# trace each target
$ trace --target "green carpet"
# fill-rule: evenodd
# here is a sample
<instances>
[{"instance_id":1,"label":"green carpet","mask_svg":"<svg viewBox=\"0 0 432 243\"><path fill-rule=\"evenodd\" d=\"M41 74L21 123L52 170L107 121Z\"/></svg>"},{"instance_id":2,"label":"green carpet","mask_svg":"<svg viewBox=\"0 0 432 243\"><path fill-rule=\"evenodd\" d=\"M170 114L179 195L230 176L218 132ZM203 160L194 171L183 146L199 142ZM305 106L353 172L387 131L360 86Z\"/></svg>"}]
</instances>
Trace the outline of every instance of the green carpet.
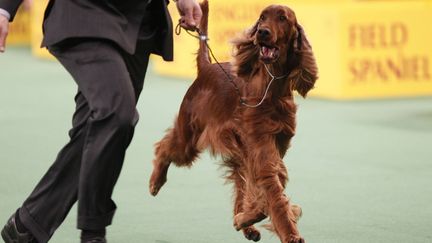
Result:
<instances>
[{"instance_id":1,"label":"green carpet","mask_svg":"<svg viewBox=\"0 0 432 243\"><path fill-rule=\"evenodd\" d=\"M310 98L305 100L298 97L298 129L291 148L284 160L288 166L290 178L287 190L293 202L302 205L304 214L299 224L300 231L308 243L385 242L432 242L432 98L338 102ZM156 199L150 196L147 189L153 155L153 144L161 138L165 129L171 125L183 96L190 82L157 76L150 71L139 104L141 119L135 133L135 137L128 151L125 164L114 194L118 209L113 225L107 229L109 243L229 243L248 242L241 233L235 231L232 225L231 186L224 183L217 161L204 154L193 169L179 169L174 167L170 170L167 184ZM76 88L74 82L58 63L33 59L26 48L9 48L5 54L0 54L0 221L5 222L10 215L24 200L53 161L58 151L68 140L66 131L70 128L72 114L74 107L73 98ZM53 237L51 242L58 243L78 242L79 233L76 229L76 208L73 208L69 216ZM261 243L278 243L279 239L263 229Z\"/></svg>"}]
</instances>

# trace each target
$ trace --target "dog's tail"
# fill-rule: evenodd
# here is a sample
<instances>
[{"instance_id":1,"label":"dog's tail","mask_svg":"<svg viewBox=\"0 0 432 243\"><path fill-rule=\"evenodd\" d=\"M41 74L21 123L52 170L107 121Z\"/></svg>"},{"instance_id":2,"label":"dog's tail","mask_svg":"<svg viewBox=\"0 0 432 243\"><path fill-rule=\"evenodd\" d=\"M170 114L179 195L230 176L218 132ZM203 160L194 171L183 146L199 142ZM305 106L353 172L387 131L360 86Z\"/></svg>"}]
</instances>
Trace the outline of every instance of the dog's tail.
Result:
<instances>
[{"instance_id":1,"label":"dog's tail","mask_svg":"<svg viewBox=\"0 0 432 243\"><path fill-rule=\"evenodd\" d=\"M200 5L202 12L202 16L201 21L199 25L200 35L200 40L198 52L197 57L197 61L198 73L204 67L211 63L211 60L209 55L209 51L206 43L207 39L208 31L208 21L209 7L208 0L204 0L204 1L200 3Z\"/></svg>"}]
</instances>

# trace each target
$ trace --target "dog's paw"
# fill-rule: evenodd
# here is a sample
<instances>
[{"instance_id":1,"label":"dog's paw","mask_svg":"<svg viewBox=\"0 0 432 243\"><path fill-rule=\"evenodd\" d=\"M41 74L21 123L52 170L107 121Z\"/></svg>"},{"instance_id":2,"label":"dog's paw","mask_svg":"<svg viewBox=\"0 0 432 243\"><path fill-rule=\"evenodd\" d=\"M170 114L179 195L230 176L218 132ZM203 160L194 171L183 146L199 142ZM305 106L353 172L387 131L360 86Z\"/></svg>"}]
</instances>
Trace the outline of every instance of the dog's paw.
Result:
<instances>
[{"instance_id":1,"label":"dog's paw","mask_svg":"<svg viewBox=\"0 0 432 243\"><path fill-rule=\"evenodd\" d=\"M236 230L238 231L243 228L245 228L261 221L267 217L267 216L260 212L256 212L248 213L241 212L234 216L234 222L233 224Z\"/></svg>"},{"instance_id":2,"label":"dog's paw","mask_svg":"<svg viewBox=\"0 0 432 243\"><path fill-rule=\"evenodd\" d=\"M238 213L238 214L234 216L234 228L238 231L242 229L252 225L254 222L255 221L251 220L250 215L247 214L242 212L243 213Z\"/></svg>"},{"instance_id":3,"label":"dog's paw","mask_svg":"<svg viewBox=\"0 0 432 243\"><path fill-rule=\"evenodd\" d=\"M233 224L234 228L238 231L245 227L244 222L245 224L244 219L244 215L246 214L242 213L238 213L238 214L234 216L234 220Z\"/></svg>"},{"instance_id":4,"label":"dog's paw","mask_svg":"<svg viewBox=\"0 0 432 243\"><path fill-rule=\"evenodd\" d=\"M295 236L291 236L288 241L287 243L305 243L305 240L301 237L297 235Z\"/></svg>"},{"instance_id":5,"label":"dog's paw","mask_svg":"<svg viewBox=\"0 0 432 243\"><path fill-rule=\"evenodd\" d=\"M246 239L256 242L258 242L261 238L260 232L253 226L251 226L249 227L243 228L243 233Z\"/></svg>"},{"instance_id":6,"label":"dog's paw","mask_svg":"<svg viewBox=\"0 0 432 243\"><path fill-rule=\"evenodd\" d=\"M166 173L161 173L156 170L154 170L151 176L151 178L149 184L149 189L150 193L152 196L156 196L160 190L162 186L166 183L167 180Z\"/></svg>"},{"instance_id":7,"label":"dog's paw","mask_svg":"<svg viewBox=\"0 0 432 243\"><path fill-rule=\"evenodd\" d=\"M149 188L150 193L152 196L156 196L158 193L161 187L161 186L156 185L152 184L151 184Z\"/></svg>"}]
</instances>

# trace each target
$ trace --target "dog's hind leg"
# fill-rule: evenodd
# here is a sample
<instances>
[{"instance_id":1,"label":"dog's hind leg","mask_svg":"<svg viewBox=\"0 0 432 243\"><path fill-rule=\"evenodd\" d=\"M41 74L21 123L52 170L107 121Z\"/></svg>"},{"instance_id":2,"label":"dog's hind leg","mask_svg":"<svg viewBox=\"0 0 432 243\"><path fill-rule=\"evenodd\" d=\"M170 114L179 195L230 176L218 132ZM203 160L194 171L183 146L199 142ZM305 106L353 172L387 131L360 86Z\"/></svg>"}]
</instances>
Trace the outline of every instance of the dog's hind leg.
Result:
<instances>
[{"instance_id":1,"label":"dog's hind leg","mask_svg":"<svg viewBox=\"0 0 432 243\"><path fill-rule=\"evenodd\" d=\"M149 188L151 195L156 196L161 188L167 181L167 172L173 158L170 152L170 149L172 141L172 135L173 131L171 130L160 142L156 144L155 158L153 161L153 169L149 184Z\"/></svg>"},{"instance_id":2,"label":"dog's hind leg","mask_svg":"<svg viewBox=\"0 0 432 243\"><path fill-rule=\"evenodd\" d=\"M170 129L162 140L156 144L155 154L155 158L153 161L153 171L150 179L149 188L151 195L156 196L161 188L167 182L167 174L170 164L173 163L178 166L191 166L200 151L196 147L196 143L199 133L192 131L187 122L181 122L181 117L179 117L173 129Z\"/></svg>"},{"instance_id":3,"label":"dog's hind leg","mask_svg":"<svg viewBox=\"0 0 432 243\"><path fill-rule=\"evenodd\" d=\"M168 159L156 158L153 162L153 166L154 166L152 174L150 179L150 183L149 188L151 195L156 196L163 185L166 183L167 179L167 175L168 169L170 165L170 160Z\"/></svg>"}]
</instances>

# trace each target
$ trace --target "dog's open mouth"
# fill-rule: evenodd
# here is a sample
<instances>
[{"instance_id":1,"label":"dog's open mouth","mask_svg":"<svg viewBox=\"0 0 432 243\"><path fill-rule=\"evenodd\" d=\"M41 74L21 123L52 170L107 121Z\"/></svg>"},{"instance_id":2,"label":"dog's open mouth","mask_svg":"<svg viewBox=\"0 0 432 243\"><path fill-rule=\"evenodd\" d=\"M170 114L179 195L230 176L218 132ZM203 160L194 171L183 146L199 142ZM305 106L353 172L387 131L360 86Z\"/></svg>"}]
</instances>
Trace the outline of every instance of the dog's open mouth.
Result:
<instances>
[{"instance_id":1,"label":"dog's open mouth","mask_svg":"<svg viewBox=\"0 0 432 243\"><path fill-rule=\"evenodd\" d=\"M260 57L263 62L267 64L271 63L277 60L279 56L279 48L260 43L259 45L260 47Z\"/></svg>"}]
</instances>

